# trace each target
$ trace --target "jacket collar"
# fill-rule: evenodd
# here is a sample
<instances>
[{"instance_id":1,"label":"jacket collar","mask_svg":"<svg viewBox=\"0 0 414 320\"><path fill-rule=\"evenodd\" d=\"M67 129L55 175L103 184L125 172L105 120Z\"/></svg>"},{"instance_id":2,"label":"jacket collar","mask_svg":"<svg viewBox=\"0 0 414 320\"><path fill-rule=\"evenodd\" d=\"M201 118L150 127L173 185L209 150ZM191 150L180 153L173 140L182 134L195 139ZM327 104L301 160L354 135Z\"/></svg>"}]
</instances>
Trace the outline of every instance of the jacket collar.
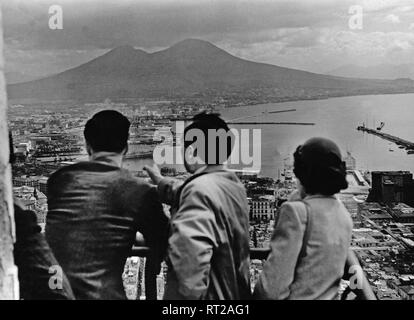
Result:
<instances>
[{"instance_id":1,"label":"jacket collar","mask_svg":"<svg viewBox=\"0 0 414 320\"><path fill-rule=\"evenodd\" d=\"M222 171L226 169L227 168L223 165L205 165L194 172L194 175L197 175L203 173L208 173L218 171Z\"/></svg>"},{"instance_id":2,"label":"jacket collar","mask_svg":"<svg viewBox=\"0 0 414 320\"><path fill-rule=\"evenodd\" d=\"M122 163L123 155L119 153L100 151L102 152L97 152L93 153L90 157L90 161L103 162L110 165L122 168Z\"/></svg>"},{"instance_id":3,"label":"jacket collar","mask_svg":"<svg viewBox=\"0 0 414 320\"><path fill-rule=\"evenodd\" d=\"M317 198L324 198L333 199L337 199L335 195L330 196L319 194L316 194L312 195L308 195L303 199L306 200Z\"/></svg>"}]
</instances>

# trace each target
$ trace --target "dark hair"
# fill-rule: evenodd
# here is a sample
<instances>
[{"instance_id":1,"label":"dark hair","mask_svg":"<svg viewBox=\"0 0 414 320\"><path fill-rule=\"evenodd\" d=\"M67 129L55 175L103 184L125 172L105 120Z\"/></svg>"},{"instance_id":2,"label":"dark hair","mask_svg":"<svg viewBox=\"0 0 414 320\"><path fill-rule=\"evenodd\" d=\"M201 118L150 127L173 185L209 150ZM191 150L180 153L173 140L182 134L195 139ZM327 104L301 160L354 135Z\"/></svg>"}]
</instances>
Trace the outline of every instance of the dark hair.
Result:
<instances>
[{"instance_id":1,"label":"dark hair","mask_svg":"<svg viewBox=\"0 0 414 320\"><path fill-rule=\"evenodd\" d=\"M220 118L218 114L203 112L194 116L192 123L184 129L184 148L185 150L190 146L197 141L197 137L195 136L191 139L187 140L187 133L194 129L200 130L204 136L204 150L200 150L196 149L198 153L197 155L207 164L221 164L225 162L231 154L234 144L234 136L227 124L224 120ZM214 147L215 155L215 159L209 159L209 151L210 147ZM214 137L209 135L209 131L214 130L215 133ZM225 134L225 140L220 139L220 134Z\"/></svg>"},{"instance_id":2,"label":"dark hair","mask_svg":"<svg viewBox=\"0 0 414 320\"><path fill-rule=\"evenodd\" d=\"M348 187L348 183L346 179L346 168L345 164L342 160L341 154L338 147L333 141L323 138L312 138L297 148L294 154L294 173L304 187L306 193L311 194L333 195Z\"/></svg>"},{"instance_id":3,"label":"dark hair","mask_svg":"<svg viewBox=\"0 0 414 320\"><path fill-rule=\"evenodd\" d=\"M124 115L114 110L105 110L97 113L90 119L86 123L84 131L85 140L91 147L95 151L121 152L123 149L127 147L127 142L129 135L130 122Z\"/></svg>"}]
</instances>

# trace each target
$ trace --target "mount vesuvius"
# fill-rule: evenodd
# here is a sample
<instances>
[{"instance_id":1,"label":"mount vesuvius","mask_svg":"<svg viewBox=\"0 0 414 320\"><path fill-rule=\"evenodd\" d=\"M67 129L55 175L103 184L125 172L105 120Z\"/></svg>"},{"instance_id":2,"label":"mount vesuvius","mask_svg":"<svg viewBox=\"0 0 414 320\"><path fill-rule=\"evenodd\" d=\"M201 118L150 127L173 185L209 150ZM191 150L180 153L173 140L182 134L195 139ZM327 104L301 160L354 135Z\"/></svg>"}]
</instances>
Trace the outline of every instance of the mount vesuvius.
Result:
<instances>
[{"instance_id":1,"label":"mount vesuvius","mask_svg":"<svg viewBox=\"0 0 414 320\"><path fill-rule=\"evenodd\" d=\"M335 96L365 94L414 92L414 82L410 80L376 80L349 78L324 75L245 60L234 56L206 41L193 39L187 39L161 51L150 53L127 46L118 47L82 65L48 77L23 83L12 84L8 86L9 99L25 98L43 100L83 99L90 100L110 98L169 97L189 97L202 94L217 96L231 94L246 96L265 92L277 98L316 98L326 96Z\"/></svg>"}]
</instances>

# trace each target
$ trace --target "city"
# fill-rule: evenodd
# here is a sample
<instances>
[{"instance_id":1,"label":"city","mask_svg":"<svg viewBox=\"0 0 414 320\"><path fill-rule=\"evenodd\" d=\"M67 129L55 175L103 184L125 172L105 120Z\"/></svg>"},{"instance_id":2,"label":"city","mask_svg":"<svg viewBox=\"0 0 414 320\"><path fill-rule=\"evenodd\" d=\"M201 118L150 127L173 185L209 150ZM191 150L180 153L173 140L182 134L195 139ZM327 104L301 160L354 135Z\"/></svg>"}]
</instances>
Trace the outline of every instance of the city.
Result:
<instances>
[{"instance_id":1,"label":"city","mask_svg":"<svg viewBox=\"0 0 414 320\"><path fill-rule=\"evenodd\" d=\"M144 101L121 103L117 103L107 100L102 103L72 106L68 108L66 104L25 106L12 104L9 109L9 124L13 139L13 145L16 162L13 166L13 194L28 208L36 212L39 225L44 229L47 213L47 180L51 173L63 166L87 158L84 146L82 129L86 120L98 110L106 108L117 109L129 117L132 123L129 152L126 157L129 161L144 161L152 158L152 152L156 145L173 142L161 140L155 133L161 130L170 130L178 119L186 119L203 110L216 111L224 107L210 104L196 105L165 101L149 103ZM370 284L378 299L383 300L391 299L410 300L414 299L414 185L412 173L405 171L365 171L359 169L357 161L349 151L344 160L347 165L349 187L338 195L350 213L354 224L351 246L356 253L368 278ZM276 178L265 177L253 172L238 171L237 174L246 188L250 210L250 248L264 248L268 246L279 209L296 187L292 161L288 159ZM129 299L145 299L145 283L144 278L145 258L132 257L127 260L123 276L125 289ZM250 270L252 289L262 268L263 260L252 259ZM161 299L164 289L167 265L163 264L162 271L157 277L157 296ZM185 179L188 175L178 168L164 167L160 169L164 175ZM143 170L135 170L135 176L147 177Z\"/></svg>"},{"instance_id":2,"label":"city","mask_svg":"<svg viewBox=\"0 0 414 320\"><path fill-rule=\"evenodd\" d=\"M150 312L169 319L217 316L221 305L229 318L266 317L279 312L279 300L379 300L414 301L414 7L413 0L38 0L3 0L0 9L0 300L130 300L129 305L149 306ZM289 315L305 309L295 306L287 305ZM260 300L272 300L268 310ZM366 308L370 315L379 307ZM317 306L316 314L326 312ZM339 305L351 311L343 301Z\"/></svg>"}]
</instances>

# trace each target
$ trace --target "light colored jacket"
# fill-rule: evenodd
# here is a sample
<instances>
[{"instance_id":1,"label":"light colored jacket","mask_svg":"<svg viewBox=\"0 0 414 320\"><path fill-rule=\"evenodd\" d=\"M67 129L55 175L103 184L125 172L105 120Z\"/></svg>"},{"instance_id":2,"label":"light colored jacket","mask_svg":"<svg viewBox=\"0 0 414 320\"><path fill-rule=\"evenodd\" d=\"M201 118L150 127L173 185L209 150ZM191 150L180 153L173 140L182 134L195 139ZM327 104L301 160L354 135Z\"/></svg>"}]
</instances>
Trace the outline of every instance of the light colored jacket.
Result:
<instances>
[{"instance_id":1,"label":"light colored jacket","mask_svg":"<svg viewBox=\"0 0 414 320\"><path fill-rule=\"evenodd\" d=\"M171 227L169 241L167 262L168 266L167 284L164 299L230 299L230 300L251 298L249 272L249 236L248 205L244 187L235 174L224 170L213 171L193 177L184 186L179 194L177 192L182 184L173 179L164 179L159 185L159 190L162 201L171 204L178 203L171 215Z\"/></svg>"},{"instance_id":2,"label":"light colored jacket","mask_svg":"<svg viewBox=\"0 0 414 320\"><path fill-rule=\"evenodd\" d=\"M282 205L277 223L270 244L271 252L267 260L255 289L255 298L260 299L335 299L338 294L339 284L342 277L351 239L352 223L350 215L342 203L334 196L329 197L318 195L308 196L302 201L289 201Z\"/></svg>"}]
</instances>

